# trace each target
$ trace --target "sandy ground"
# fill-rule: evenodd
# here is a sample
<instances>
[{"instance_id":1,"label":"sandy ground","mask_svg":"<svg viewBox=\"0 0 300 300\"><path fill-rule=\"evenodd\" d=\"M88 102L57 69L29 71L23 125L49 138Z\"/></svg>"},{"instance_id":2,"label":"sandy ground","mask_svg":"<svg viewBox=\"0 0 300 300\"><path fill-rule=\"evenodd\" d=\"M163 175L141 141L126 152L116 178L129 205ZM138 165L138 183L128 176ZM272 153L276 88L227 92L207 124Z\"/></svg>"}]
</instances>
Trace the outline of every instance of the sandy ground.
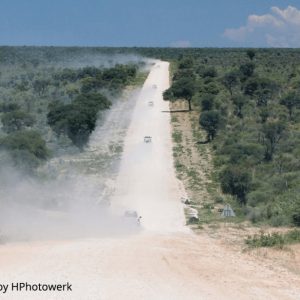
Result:
<instances>
[{"instance_id":1,"label":"sandy ground","mask_svg":"<svg viewBox=\"0 0 300 300\"><path fill-rule=\"evenodd\" d=\"M134 111L125 141L124 150L112 206L116 214L121 213L126 209L136 209L142 216L142 230L129 236L77 239L66 241L30 242L3 245L0 249L0 284L13 282L46 283L72 283L73 291L62 293L29 292L0 294L0 298L7 299L145 299L294 299L300 299L300 277L265 260L258 260L236 249L228 247L216 239L212 239L206 234L195 235L184 226L184 217L180 199L184 192L175 177L173 166L170 130L170 114L161 111L168 110L168 104L162 100L162 91L168 87L168 63L158 62L153 68L141 92ZM143 139L146 134L152 137L152 143L144 143ZM154 101L154 107L148 106L148 101Z\"/></svg>"},{"instance_id":2,"label":"sandy ground","mask_svg":"<svg viewBox=\"0 0 300 300\"><path fill-rule=\"evenodd\" d=\"M176 180L173 164L172 151L172 145L170 129L170 116L168 112L169 108L168 102L162 100L162 92L169 87L168 68L168 63L161 63L156 65L150 73L144 85L134 111L125 141L124 151L121 163L119 174L116 185L117 189L112 203L117 210L124 211L125 208L131 208L138 211L142 218L143 228L148 231L170 232L187 231L187 227L184 226L185 222L183 210L180 201L180 195L184 196L184 191L180 187L180 182ZM148 143L144 142L144 136L150 136L153 140ZM153 102L153 106L149 106L149 102Z\"/></svg>"}]
</instances>

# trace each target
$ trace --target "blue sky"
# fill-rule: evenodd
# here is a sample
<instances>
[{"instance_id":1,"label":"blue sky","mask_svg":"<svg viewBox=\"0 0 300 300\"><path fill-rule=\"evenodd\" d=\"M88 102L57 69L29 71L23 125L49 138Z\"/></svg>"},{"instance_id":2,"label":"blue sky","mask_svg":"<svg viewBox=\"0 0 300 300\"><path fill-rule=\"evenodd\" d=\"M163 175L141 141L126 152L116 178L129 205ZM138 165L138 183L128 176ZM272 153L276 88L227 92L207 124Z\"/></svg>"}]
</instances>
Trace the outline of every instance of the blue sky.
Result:
<instances>
[{"instance_id":1,"label":"blue sky","mask_svg":"<svg viewBox=\"0 0 300 300\"><path fill-rule=\"evenodd\" d=\"M300 0L275 0L271 1L263 0L120 0L0 0L0 45L51 45L114 46L163 46L226 47L246 46L259 47L300 47Z\"/></svg>"}]
</instances>

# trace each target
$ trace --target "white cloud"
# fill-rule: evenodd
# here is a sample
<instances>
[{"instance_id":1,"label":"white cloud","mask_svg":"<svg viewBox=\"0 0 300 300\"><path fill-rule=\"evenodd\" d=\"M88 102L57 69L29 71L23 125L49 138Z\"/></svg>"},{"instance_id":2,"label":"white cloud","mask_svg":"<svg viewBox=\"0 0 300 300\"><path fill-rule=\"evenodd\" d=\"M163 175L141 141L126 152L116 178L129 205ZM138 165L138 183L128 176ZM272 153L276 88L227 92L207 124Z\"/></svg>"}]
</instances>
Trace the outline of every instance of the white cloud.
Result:
<instances>
[{"instance_id":1,"label":"white cloud","mask_svg":"<svg viewBox=\"0 0 300 300\"><path fill-rule=\"evenodd\" d=\"M225 29L223 36L233 41L240 42L249 43L253 46L258 46L285 47L300 47L300 10L292 6L289 6L285 9L281 9L277 7L272 7L270 13L263 15L252 15L248 16L246 25L238 28ZM261 43L265 44L261 45Z\"/></svg>"},{"instance_id":2,"label":"white cloud","mask_svg":"<svg viewBox=\"0 0 300 300\"><path fill-rule=\"evenodd\" d=\"M280 17L284 20L292 24L300 25L300 10L297 9L297 8L290 6L289 6L284 10L282 10L277 7L272 7L271 10L273 13Z\"/></svg>"},{"instance_id":3,"label":"white cloud","mask_svg":"<svg viewBox=\"0 0 300 300\"><path fill-rule=\"evenodd\" d=\"M186 40L180 40L178 41L173 42L169 45L172 47L179 48L186 48L191 47L191 42Z\"/></svg>"}]
</instances>

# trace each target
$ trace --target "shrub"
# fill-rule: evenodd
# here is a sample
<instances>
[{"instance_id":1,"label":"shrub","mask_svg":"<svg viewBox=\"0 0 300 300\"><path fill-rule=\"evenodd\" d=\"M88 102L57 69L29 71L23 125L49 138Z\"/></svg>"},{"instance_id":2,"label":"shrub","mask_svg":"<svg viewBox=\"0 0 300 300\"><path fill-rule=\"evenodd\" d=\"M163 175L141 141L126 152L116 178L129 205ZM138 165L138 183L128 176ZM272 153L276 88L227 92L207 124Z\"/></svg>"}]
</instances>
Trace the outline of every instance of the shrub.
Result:
<instances>
[{"instance_id":1,"label":"shrub","mask_svg":"<svg viewBox=\"0 0 300 300\"><path fill-rule=\"evenodd\" d=\"M199 123L207 133L207 140L210 141L214 139L219 128L221 123L221 119L219 111L215 110L209 110L211 111L206 111L202 112L200 116Z\"/></svg>"},{"instance_id":2,"label":"shrub","mask_svg":"<svg viewBox=\"0 0 300 300\"><path fill-rule=\"evenodd\" d=\"M214 200L216 204L223 204L224 202L224 201L223 197L220 196L216 196Z\"/></svg>"},{"instance_id":3,"label":"shrub","mask_svg":"<svg viewBox=\"0 0 300 300\"><path fill-rule=\"evenodd\" d=\"M11 112L17 110L21 109L20 108L20 106L18 104L14 103L10 103L8 104L1 104L0 107L0 112Z\"/></svg>"},{"instance_id":4,"label":"shrub","mask_svg":"<svg viewBox=\"0 0 300 300\"><path fill-rule=\"evenodd\" d=\"M285 242L284 239L283 235L282 235L278 233L266 234L262 232L258 235L250 236L249 235L245 241L245 243L251 247L255 248L260 247L272 247L277 246L281 248L282 248Z\"/></svg>"},{"instance_id":5,"label":"shrub","mask_svg":"<svg viewBox=\"0 0 300 300\"><path fill-rule=\"evenodd\" d=\"M282 233L275 232L270 234L270 233L265 234L267 233L261 232L260 234L256 234L252 236L248 236L245 241L246 244L252 248L263 247L276 247L283 248L284 245L288 244L299 243L300 241L300 230L295 229L286 233L280 234Z\"/></svg>"},{"instance_id":6,"label":"shrub","mask_svg":"<svg viewBox=\"0 0 300 300\"><path fill-rule=\"evenodd\" d=\"M223 170L220 175L221 187L224 193L230 194L237 197L238 201L242 204L246 204L246 196L249 191L250 191L251 187L251 177L249 173L245 170L243 170L238 167L233 166L229 166Z\"/></svg>"},{"instance_id":7,"label":"shrub","mask_svg":"<svg viewBox=\"0 0 300 300\"><path fill-rule=\"evenodd\" d=\"M32 126L35 122L35 118L30 114L19 110L13 110L15 111L8 112L2 115L1 119L3 126L3 128L7 133L12 132L19 130L24 129L24 127L28 127Z\"/></svg>"},{"instance_id":8,"label":"shrub","mask_svg":"<svg viewBox=\"0 0 300 300\"><path fill-rule=\"evenodd\" d=\"M201 74L203 78L210 77L212 78L217 77L217 70L213 67L208 67L210 68L205 68L202 72L202 74Z\"/></svg>"},{"instance_id":9,"label":"shrub","mask_svg":"<svg viewBox=\"0 0 300 300\"><path fill-rule=\"evenodd\" d=\"M81 148L87 143L90 133L94 130L97 119L97 115L100 110L108 109L110 107L111 103L106 97L98 93L92 93L88 94L82 94L76 97L72 104L66 105L61 104L57 102L52 103L49 107L49 111L47 117L48 123L57 134L66 134L72 141L75 145Z\"/></svg>"},{"instance_id":10,"label":"shrub","mask_svg":"<svg viewBox=\"0 0 300 300\"><path fill-rule=\"evenodd\" d=\"M38 132L32 131L18 131L0 139L0 148L8 151L11 155L15 163L19 167L24 167L29 170L34 168L38 166L42 161L46 160L49 156L49 151L46 146L46 144Z\"/></svg>"},{"instance_id":11,"label":"shrub","mask_svg":"<svg viewBox=\"0 0 300 300\"><path fill-rule=\"evenodd\" d=\"M292 220L294 225L300 227L300 205L299 208L298 206L292 215Z\"/></svg>"},{"instance_id":12,"label":"shrub","mask_svg":"<svg viewBox=\"0 0 300 300\"><path fill-rule=\"evenodd\" d=\"M208 111L213 109L214 103L214 95L210 94L204 94L201 99L201 107L202 111Z\"/></svg>"},{"instance_id":13,"label":"shrub","mask_svg":"<svg viewBox=\"0 0 300 300\"><path fill-rule=\"evenodd\" d=\"M255 66L252 62L250 62L248 63L242 64L240 67L240 71L242 75L246 77L250 77L252 76L254 72Z\"/></svg>"},{"instance_id":14,"label":"shrub","mask_svg":"<svg viewBox=\"0 0 300 300\"><path fill-rule=\"evenodd\" d=\"M253 191L247 195L247 201L249 205L254 207L261 203L267 203L270 199L270 195L268 191L264 191L256 190L257 191Z\"/></svg>"}]
</instances>

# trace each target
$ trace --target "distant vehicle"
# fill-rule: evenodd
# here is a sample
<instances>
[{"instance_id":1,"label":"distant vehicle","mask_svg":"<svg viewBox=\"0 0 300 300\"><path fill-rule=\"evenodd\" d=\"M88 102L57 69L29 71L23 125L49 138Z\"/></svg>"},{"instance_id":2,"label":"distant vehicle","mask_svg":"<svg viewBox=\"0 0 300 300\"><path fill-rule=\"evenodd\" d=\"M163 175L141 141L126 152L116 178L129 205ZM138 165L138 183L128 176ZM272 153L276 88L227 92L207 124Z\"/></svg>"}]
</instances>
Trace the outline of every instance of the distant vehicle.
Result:
<instances>
[{"instance_id":1,"label":"distant vehicle","mask_svg":"<svg viewBox=\"0 0 300 300\"><path fill-rule=\"evenodd\" d=\"M157 88L157 85L155 84L151 86L155 89Z\"/></svg>"},{"instance_id":2,"label":"distant vehicle","mask_svg":"<svg viewBox=\"0 0 300 300\"><path fill-rule=\"evenodd\" d=\"M137 220L138 216L138 215L136 211L134 210L126 210L124 214L124 217L129 218L136 218Z\"/></svg>"},{"instance_id":3,"label":"distant vehicle","mask_svg":"<svg viewBox=\"0 0 300 300\"><path fill-rule=\"evenodd\" d=\"M152 141L152 137L150 136L145 136L144 139L145 144L146 143L150 143Z\"/></svg>"},{"instance_id":4,"label":"distant vehicle","mask_svg":"<svg viewBox=\"0 0 300 300\"><path fill-rule=\"evenodd\" d=\"M148 106L154 106L154 102L153 101L149 101L148 104Z\"/></svg>"},{"instance_id":5,"label":"distant vehicle","mask_svg":"<svg viewBox=\"0 0 300 300\"><path fill-rule=\"evenodd\" d=\"M141 225L141 219L142 217L138 215L138 213L134 210L126 210L124 214L125 219L126 219L128 224L137 225Z\"/></svg>"}]
</instances>

